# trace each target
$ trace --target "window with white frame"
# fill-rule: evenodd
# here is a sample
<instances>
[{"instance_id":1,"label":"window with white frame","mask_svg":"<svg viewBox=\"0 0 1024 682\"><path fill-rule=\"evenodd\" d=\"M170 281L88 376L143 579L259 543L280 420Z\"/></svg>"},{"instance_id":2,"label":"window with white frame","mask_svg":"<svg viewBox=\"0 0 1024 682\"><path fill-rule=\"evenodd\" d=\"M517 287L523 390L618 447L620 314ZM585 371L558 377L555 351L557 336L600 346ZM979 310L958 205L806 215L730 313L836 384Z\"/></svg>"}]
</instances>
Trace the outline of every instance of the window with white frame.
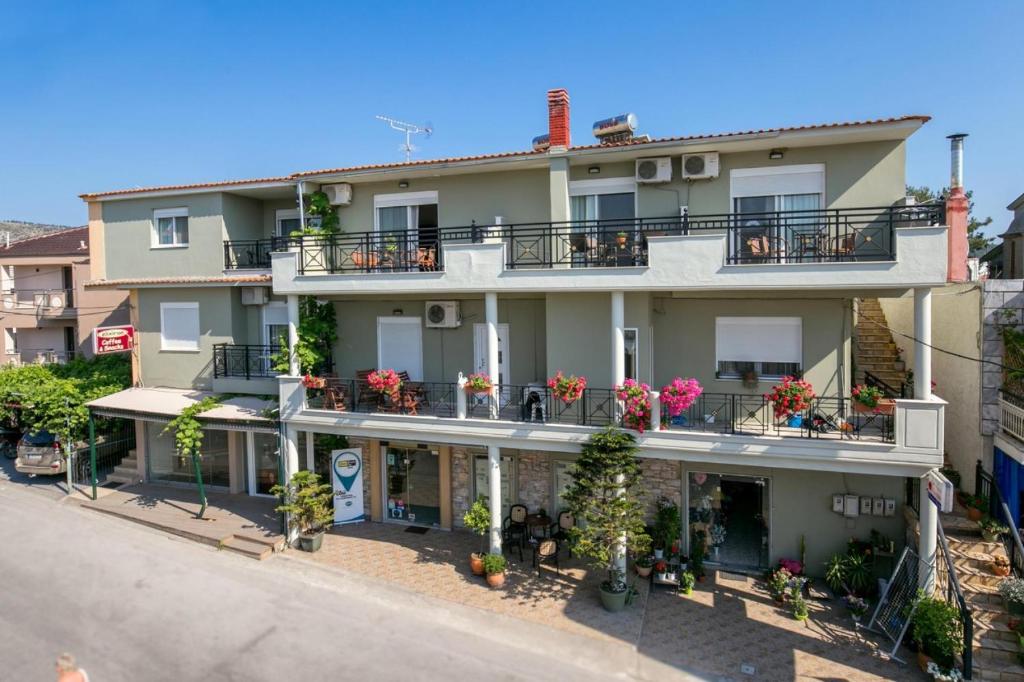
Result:
<instances>
[{"instance_id":1,"label":"window with white frame","mask_svg":"<svg viewBox=\"0 0 1024 682\"><path fill-rule=\"evenodd\" d=\"M200 334L199 311L199 305L195 302L165 302L160 304L161 326L161 350L172 351L198 351Z\"/></svg>"},{"instance_id":2,"label":"window with white frame","mask_svg":"<svg viewBox=\"0 0 1024 682\"><path fill-rule=\"evenodd\" d=\"M630 379L639 380L638 371L638 359L639 355L638 332L638 328L624 328L624 360L625 378Z\"/></svg>"},{"instance_id":3,"label":"window with white frame","mask_svg":"<svg viewBox=\"0 0 1024 682\"><path fill-rule=\"evenodd\" d=\"M158 209L153 212L153 236L152 245L159 248L178 247L187 246L189 242L188 221L188 208L173 208L171 209Z\"/></svg>"},{"instance_id":4,"label":"window with white frame","mask_svg":"<svg viewBox=\"0 0 1024 682\"><path fill-rule=\"evenodd\" d=\"M802 371L802 319L798 317L717 317L715 332L716 357L718 378L741 379L750 372L756 373L758 377L772 379L790 375L799 375Z\"/></svg>"},{"instance_id":5,"label":"window with white frame","mask_svg":"<svg viewBox=\"0 0 1024 682\"><path fill-rule=\"evenodd\" d=\"M278 209L275 213L275 236L284 237L289 237L293 232L301 231L301 222L298 209Z\"/></svg>"},{"instance_id":6,"label":"window with white frame","mask_svg":"<svg viewBox=\"0 0 1024 682\"><path fill-rule=\"evenodd\" d=\"M816 231L821 220L817 212L825 206L825 164L793 164L795 165L733 169L730 173L730 189L733 213L740 214L738 239L729 241L732 255L778 255L792 249L794 243L800 243L797 234Z\"/></svg>"}]
</instances>

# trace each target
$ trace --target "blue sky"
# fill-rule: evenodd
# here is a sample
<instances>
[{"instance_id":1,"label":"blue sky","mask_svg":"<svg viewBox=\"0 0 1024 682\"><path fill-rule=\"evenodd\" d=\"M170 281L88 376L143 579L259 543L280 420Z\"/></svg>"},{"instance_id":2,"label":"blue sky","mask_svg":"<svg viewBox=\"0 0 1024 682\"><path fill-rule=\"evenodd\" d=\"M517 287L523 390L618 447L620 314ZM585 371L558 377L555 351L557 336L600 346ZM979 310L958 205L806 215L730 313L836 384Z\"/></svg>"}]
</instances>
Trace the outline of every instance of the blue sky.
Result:
<instances>
[{"instance_id":1,"label":"blue sky","mask_svg":"<svg viewBox=\"0 0 1024 682\"><path fill-rule=\"evenodd\" d=\"M941 187L948 180L948 133L968 131L966 184L975 191L976 213L997 219L990 232L1001 233L1010 218L1004 206L1024 191L1024 138L1021 134L1024 93L1019 31L1024 22L1024 3L882 2L744 3L740 2L602 3L407 3L396 1L358 4L255 2L3 3L0 11L0 218L83 225L87 215L78 193L146 185L279 175L299 170L401 159L398 134L373 118L377 113L435 125L434 137L419 142L421 158L523 149L546 128L545 91L562 86L570 91L574 141L588 140L591 121L629 110L639 115L640 131L654 135L692 134L923 113L934 117L908 144L908 182Z\"/></svg>"}]
</instances>

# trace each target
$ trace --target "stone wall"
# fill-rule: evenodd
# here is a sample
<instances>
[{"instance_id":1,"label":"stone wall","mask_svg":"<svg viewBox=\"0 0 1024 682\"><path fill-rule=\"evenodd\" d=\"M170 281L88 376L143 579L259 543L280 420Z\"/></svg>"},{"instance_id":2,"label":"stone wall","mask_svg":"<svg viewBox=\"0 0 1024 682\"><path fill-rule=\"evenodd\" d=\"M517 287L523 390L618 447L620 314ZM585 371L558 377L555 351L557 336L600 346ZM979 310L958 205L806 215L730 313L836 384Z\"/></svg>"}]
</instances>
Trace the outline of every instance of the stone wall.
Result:
<instances>
[{"instance_id":1,"label":"stone wall","mask_svg":"<svg viewBox=\"0 0 1024 682\"><path fill-rule=\"evenodd\" d=\"M1011 320L1015 321L1018 327L1024 324L1024 280L987 280L983 282L982 317L983 324L982 337L982 351L983 359L997 364L982 364L982 434L993 435L999 431L999 414L998 391L1002 384L1002 371L998 365L1003 361L1003 346L999 326Z\"/></svg>"},{"instance_id":2,"label":"stone wall","mask_svg":"<svg viewBox=\"0 0 1024 682\"><path fill-rule=\"evenodd\" d=\"M517 458L518 488L518 501L526 506L532 514L540 508L544 508L550 516L558 512L551 507L551 492L552 488L551 473L551 456L545 453L520 451Z\"/></svg>"},{"instance_id":3,"label":"stone wall","mask_svg":"<svg viewBox=\"0 0 1024 682\"><path fill-rule=\"evenodd\" d=\"M656 501L663 496L682 508L682 499L681 463L677 461L641 458L642 484L646 496L645 501L647 509L646 514L648 522L653 521L656 511Z\"/></svg>"},{"instance_id":4,"label":"stone wall","mask_svg":"<svg viewBox=\"0 0 1024 682\"><path fill-rule=\"evenodd\" d=\"M466 448L458 446L451 446L451 496L453 509L452 520L454 527L464 527L462 519L472 502L471 495L472 457Z\"/></svg>"}]
</instances>

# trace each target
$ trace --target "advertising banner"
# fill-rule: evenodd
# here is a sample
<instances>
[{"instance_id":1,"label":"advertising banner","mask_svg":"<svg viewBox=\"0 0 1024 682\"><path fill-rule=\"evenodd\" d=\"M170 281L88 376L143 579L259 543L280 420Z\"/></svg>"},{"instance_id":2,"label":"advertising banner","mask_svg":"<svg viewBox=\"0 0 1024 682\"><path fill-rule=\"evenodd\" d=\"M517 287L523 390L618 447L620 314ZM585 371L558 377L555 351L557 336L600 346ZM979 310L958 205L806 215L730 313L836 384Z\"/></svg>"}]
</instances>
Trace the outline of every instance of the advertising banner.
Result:
<instances>
[{"instance_id":1,"label":"advertising banner","mask_svg":"<svg viewBox=\"0 0 1024 682\"><path fill-rule=\"evenodd\" d=\"M133 351L135 331L133 325L123 325L119 326L98 327L93 330L93 346L94 354L99 355Z\"/></svg>"},{"instance_id":2,"label":"advertising banner","mask_svg":"<svg viewBox=\"0 0 1024 682\"><path fill-rule=\"evenodd\" d=\"M350 448L331 451L331 467L334 496L334 524L342 524L364 521L363 482L363 472L361 448Z\"/></svg>"}]
</instances>

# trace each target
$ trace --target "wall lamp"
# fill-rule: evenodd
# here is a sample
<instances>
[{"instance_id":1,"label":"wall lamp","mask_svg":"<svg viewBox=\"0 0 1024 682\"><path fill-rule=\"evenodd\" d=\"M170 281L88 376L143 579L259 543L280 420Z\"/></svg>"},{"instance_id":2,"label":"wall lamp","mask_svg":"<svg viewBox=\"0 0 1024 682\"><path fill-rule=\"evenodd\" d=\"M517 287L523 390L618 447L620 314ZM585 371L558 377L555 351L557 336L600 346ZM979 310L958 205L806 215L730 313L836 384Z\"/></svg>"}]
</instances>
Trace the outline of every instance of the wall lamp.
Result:
<instances>
[{"instance_id":1,"label":"wall lamp","mask_svg":"<svg viewBox=\"0 0 1024 682\"><path fill-rule=\"evenodd\" d=\"M778 160L784 158L784 149L772 149L769 153L769 159L774 160Z\"/></svg>"},{"instance_id":2,"label":"wall lamp","mask_svg":"<svg viewBox=\"0 0 1024 682\"><path fill-rule=\"evenodd\" d=\"M590 166L588 169L588 173L591 174L599 174L601 169L600 170L600 166L594 165L596 166Z\"/></svg>"},{"instance_id":3,"label":"wall lamp","mask_svg":"<svg viewBox=\"0 0 1024 682\"><path fill-rule=\"evenodd\" d=\"M394 308L392 311L392 315L395 316L403 316L405 311L401 308Z\"/></svg>"},{"instance_id":4,"label":"wall lamp","mask_svg":"<svg viewBox=\"0 0 1024 682\"><path fill-rule=\"evenodd\" d=\"M409 187L409 182L405 180L401 180L403 181L399 181L398 185L399 187L400 188L404 189Z\"/></svg>"}]
</instances>

